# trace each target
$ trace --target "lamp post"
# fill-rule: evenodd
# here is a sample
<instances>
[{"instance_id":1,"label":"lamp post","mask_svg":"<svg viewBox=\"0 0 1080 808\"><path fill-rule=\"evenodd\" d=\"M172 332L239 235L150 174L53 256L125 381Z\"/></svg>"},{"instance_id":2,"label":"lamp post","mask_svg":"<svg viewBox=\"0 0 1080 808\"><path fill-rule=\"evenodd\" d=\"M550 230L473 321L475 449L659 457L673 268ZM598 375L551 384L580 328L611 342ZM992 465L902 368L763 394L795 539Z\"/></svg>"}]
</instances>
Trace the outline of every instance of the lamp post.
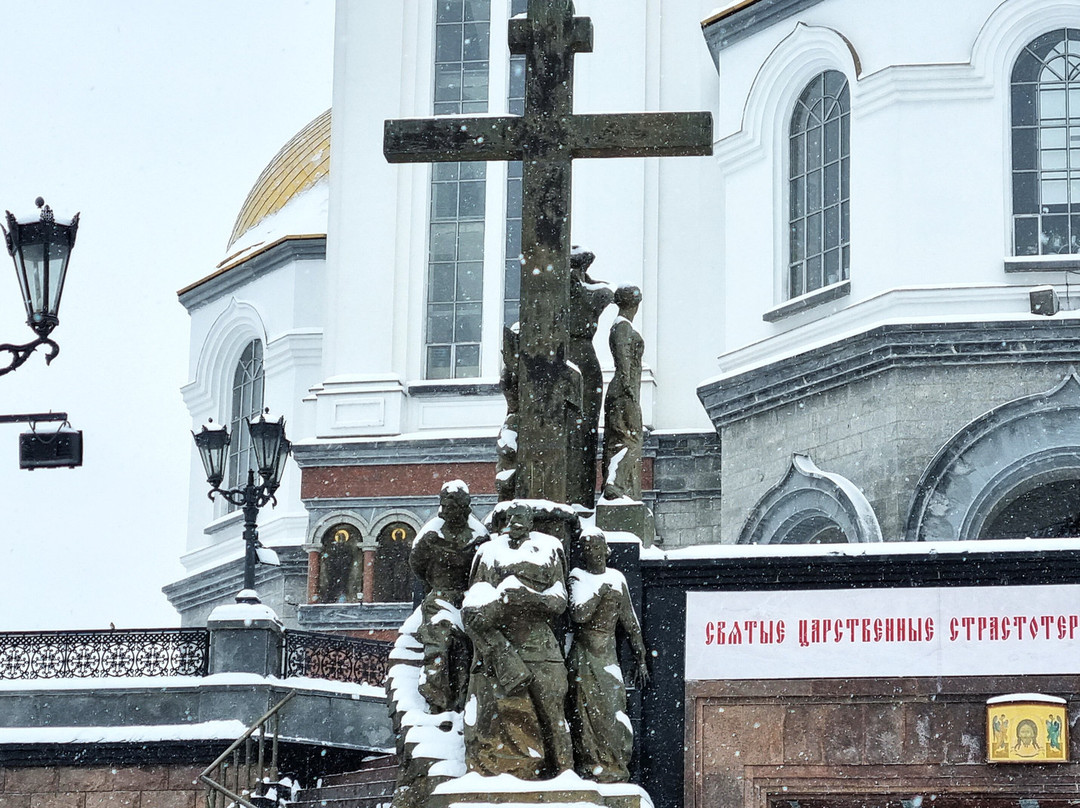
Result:
<instances>
[{"instance_id":1,"label":"lamp post","mask_svg":"<svg viewBox=\"0 0 1080 808\"><path fill-rule=\"evenodd\" d=\"M0 368L0 376L10 372L23 364L37 347L45 345L47 349L45 357L47 365L58 355L59 347L49 336L58 323L58 310L71 251L75 241L79 218L78 213L67 223L57 221L51 209L40 196L35 202L40 211L39 218L20 221L9 210L6 214L7 226L4 233L8 250L13 259L27 314L27 323L37 335L37 339L25 344L0 344L0 351L12 355L8 365Z\"/></svg>"},{"instance_id":2,"label":"lamp post","mask_svg":"<svg viewBox=\"0 0 1080 808\"><path fill-rule=\"evenodd\" d=\"M258 539L257 520L259 509L269 503L276 505L275 493L279 486L282 473L291 450L291 443L286 439L284 417L274 421L267 420L265 411L255 422L245 419L251 438L261 484L255 484L255 470L249 469L246 485L232 489L220 489L224 476L226 453L231 438L225 425L215 425L211 422L202 426L201 431L193 434L211 489L207 496L212 500L217 493L233 505L242 506L244 519L245 564L243 589L252 591L255 586L255 568L261 546Z\"/></svg>"}]
</instances>

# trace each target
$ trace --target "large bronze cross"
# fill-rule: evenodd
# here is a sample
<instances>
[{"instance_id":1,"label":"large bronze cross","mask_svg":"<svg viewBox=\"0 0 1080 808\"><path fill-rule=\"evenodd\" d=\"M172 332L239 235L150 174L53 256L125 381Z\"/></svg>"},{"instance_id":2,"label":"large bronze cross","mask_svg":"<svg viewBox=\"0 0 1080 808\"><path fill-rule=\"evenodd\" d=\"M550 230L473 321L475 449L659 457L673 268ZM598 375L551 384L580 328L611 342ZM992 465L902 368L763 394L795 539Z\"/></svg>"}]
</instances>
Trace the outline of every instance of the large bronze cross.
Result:
<instances>
[{"instance_id":1,"label":"large bronze cross","mask_svg":"<svg viewBox=\"0 0 1080 808\"><path fill-rule=\"evenodd\" d=\"M389 162L523 161L522 250L520 321L519 423L516 489L518 497L565 501L567 469L567 435L559 398L565 393L569 372L565 363L571 239L571 168L573 159L657 156L698 156L712 154L712 113L573 114L573 54L592 51L593 30L590 18L574 17L573 0L529 0L527 16L509 21L509 51L526 56L524 116L453 116L385 121L384 154Z\"/></svg>"}]
</instances>

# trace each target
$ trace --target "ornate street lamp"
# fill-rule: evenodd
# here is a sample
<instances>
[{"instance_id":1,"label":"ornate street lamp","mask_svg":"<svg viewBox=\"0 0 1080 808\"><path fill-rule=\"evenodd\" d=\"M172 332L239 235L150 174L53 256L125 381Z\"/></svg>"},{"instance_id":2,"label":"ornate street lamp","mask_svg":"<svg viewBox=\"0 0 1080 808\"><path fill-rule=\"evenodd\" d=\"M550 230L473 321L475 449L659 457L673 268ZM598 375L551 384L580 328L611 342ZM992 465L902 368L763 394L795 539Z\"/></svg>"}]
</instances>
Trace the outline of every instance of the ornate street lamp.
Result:
<instances>
[{"instance_id":1,"label":"ornate street lamp","mask_svg":"<svg viewBox=\"0 0 1080 808\"><path fill-rule=\"evenodd\" d=\"M41 209L39 218L19 220L10 211L6 213L7 227L4 231L8 250L14 262L27 314L27 323L37 335L37 340L22 345L0 344L0 351L10 353L10 364L0 369L0 376L20 367L38 346L46 345L46 364L50 363L59 353L58 345L48 337L58 323L58 312L70 254L75 241L79 219L78 213L68 222L57 222L52 210L39 196L35 204Z\"/></svg>"},{"instance_id":2,"label":"ornate street lamp","mask_svg":"<svg viewBox=\"0 0 1080 808\"><path fill-rule=\"evenodd\" d=\"M283 417L276 421L268 421L264 412L255 422L245 419L252 441L261 484L255 485L255 470L248 469L247 485L233 489L220 489L224 476L226 454L231 438L225 425L204 424L199 433L192 433L211 488L208 496L212 501L217 493L229 502L243 508L244 522L245 560L243 589L252 591L255 586L255 566L259 558L258 550L262 547L258 539L257 520L259 509L269 503L276 505L275 493L279 486L286 462L291 452L291 445L285 436L285 423Z\"/></svg>"}]
</instances>

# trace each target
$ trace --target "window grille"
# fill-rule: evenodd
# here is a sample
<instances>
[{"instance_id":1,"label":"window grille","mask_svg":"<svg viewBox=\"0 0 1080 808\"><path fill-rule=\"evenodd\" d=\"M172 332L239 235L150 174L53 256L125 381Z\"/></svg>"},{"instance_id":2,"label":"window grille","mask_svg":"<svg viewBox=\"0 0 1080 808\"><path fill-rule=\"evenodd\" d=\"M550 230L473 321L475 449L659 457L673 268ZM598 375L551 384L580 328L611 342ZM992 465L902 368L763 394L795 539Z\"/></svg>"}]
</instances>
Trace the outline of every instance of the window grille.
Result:
<instances>
[{"instance_id":1,"label":"window grille","mask_svg":"<svg viewBox=\"0 0 1080 808\"><path fill-rule=\"evenodd\" d=\"M256 468L254 452L245 419L255 419L264 409L264 385L263 350L261 341L255 339L246 346L237 364L233 377L230 430L231 440L228 450L227 464L228 474L228 487L233 488L246 484L247 470ZM237 506L230 506L230 510L235 510Z\"/></svg>"},{"instance_id":2,"label":"window grille","mask_svg":"<svg viewBox=\"0 0 1080 808\"><path fill-rule=\"evenodd\" d=\"M1025 47L1014 64L1011 82L1013 252L1018 256L1048 254L1080 253L1080 29L1059 29L1040 36Z\"/></svg>"},{"instance_id":3,"label":"window grille","mask_svg":"<svg viewBox=\"0 0 1080 808\"><path fill-rule=\"evenodd\" d=\"M850 108L848 82L839 71L827 71L813 78L796 102L790 129L789 144L789 226L788 298L793 298L849 278L849 234Z\"/></svg>"},{"instance_id":4,"label":"window grille","mask_svg":"<svg viewBox=\"0 0 1080 808\"><path fill-rule=\"evenodd\" d=\"M466 378L480 376L486 163L482 162L435 163L432 174L429 234L426 328L426 377L430 379ZM488 109L490 0L439 0L436 11L434 111L435 115L484 113Z\"/></svg>"}]
</instances>

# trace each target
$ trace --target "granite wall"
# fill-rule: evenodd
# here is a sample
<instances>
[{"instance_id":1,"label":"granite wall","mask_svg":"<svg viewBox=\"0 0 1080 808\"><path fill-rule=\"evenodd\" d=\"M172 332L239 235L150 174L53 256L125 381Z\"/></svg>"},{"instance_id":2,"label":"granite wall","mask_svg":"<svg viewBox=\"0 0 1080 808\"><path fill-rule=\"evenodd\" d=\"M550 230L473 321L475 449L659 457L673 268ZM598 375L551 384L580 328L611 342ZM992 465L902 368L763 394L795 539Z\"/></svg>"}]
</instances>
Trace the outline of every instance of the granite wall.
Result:
<instances>
[{"instance_id":1,"label":"granite wall","mask_svg":"<svg viewBox=\"0 0 1080 808\"><path fill-rule=\"evenodd\" d=\"M808 454L821 470L842 475L859 487L872 505L886 541L903 539L906 518L922 473L940 449L967 424L996 407L1022 397L1048 392L1072 373L1080 359L1080 335L1070 323L1047 319L1032 322L944 323L886 326L706 385L698 391L723 444L721 541L734 542L755 505L786 473L793 453Z\"/></svg>"},{"instance_id":2,"label":"granite wall","mask_svg":"<svg viewBox=\"0 0 1080 808\"><path fill-rule=\"evenodd\" d=\"M0 767L0 808L198 808L203 802L203 789L194 783L203 766L171 764L138 766L84 766Z\"/></svg>"},{"instance_id":3,"label":"granite wall","mask_svg":"<svg viewBox=\"0 0 1080 808\"><path fill-rule=\"evenodd\" d=\"M1016 691L1074 694L1080 689L1080 676L1057 677L999 677L735 681L687 683L687 742L693 753L685 758L685 808L762 808L824 798L839 804L852 797L868 805L885 805L922 796L924 806L943 798L960 797L973 801L996 797L1049 800L1072 798L1080 773L1077 739L1070 737L1069 763L1010 765L986 762L986 698ZM1080 716L1080 705L1071 699L1068 724L1074 725Z\"/></svg>"}]
</instances>

